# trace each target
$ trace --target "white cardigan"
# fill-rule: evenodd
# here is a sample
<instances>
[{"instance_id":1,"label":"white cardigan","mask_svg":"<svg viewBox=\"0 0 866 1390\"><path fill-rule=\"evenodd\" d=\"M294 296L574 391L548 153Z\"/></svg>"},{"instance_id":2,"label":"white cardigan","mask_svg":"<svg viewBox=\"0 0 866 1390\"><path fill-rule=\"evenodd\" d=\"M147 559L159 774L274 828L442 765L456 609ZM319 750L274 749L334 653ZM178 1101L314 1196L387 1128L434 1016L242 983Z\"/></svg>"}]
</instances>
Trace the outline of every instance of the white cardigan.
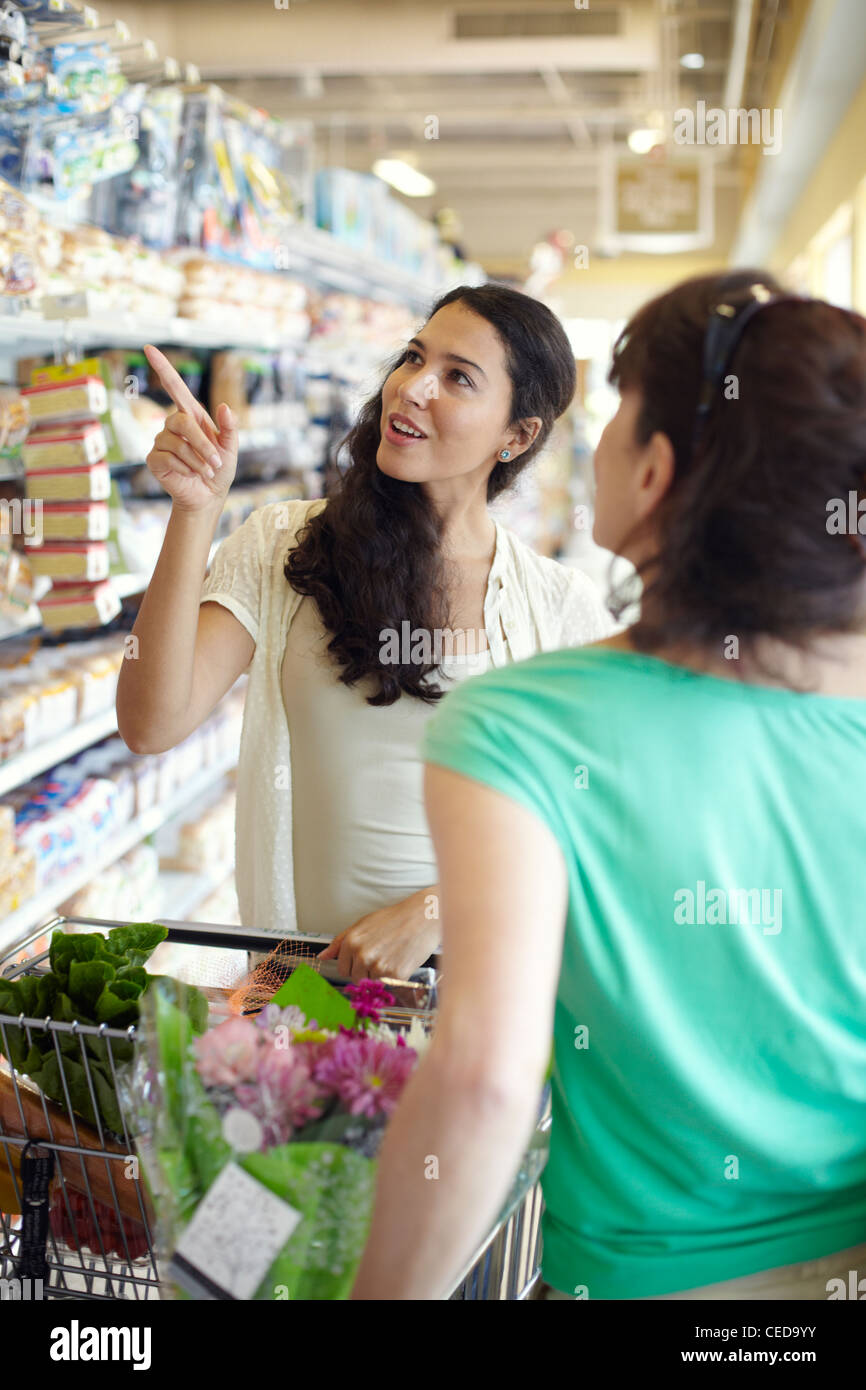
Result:
<instances>
[{"instance_id":1,"label":"white cardigan","mask_svg":"<svg viewBox=\"0 0 866 1390\"><path fill-rule=\"evenodd\" d=\"M301 527L326 501L274 503L257 510L219 546L203 586L201 601L218 601L240 621L256 643L245 702L237 781L236 864L237 891L242 924L279 937L297 930L292 857L291 748L281 682L281 672L288 630L302 597L291 588L284 575L285 558ZM592 581L583 574L537 554L497 522L497 541L485 604L491 665L497 667L549 650L593 642L610 634L613 624Z\"/></svg>"}]
</instances>

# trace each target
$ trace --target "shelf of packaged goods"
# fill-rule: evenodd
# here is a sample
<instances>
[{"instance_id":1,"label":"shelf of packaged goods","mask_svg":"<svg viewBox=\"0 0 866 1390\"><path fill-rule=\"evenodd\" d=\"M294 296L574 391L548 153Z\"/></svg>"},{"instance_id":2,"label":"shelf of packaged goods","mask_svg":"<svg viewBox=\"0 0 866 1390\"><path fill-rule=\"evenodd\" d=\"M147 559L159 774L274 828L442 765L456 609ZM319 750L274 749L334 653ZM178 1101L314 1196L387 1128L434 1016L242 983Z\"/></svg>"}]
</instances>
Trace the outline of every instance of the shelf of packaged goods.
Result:
<instances>
[{"instance_id":1,"label":"shelf of packaged goods","mask_svg":"<svg viewBox=\"0 0 866 1390\"><path fill-rule=\"evenodd\" d=\"M122 599L142 593L148 586L152 577L152 571L119 573L109 577L118 597ZM210 547L207 564L211 564L220 542L216 540Z\"/></svg>"},{"instance_id":2,"label":"shelf of packaged goods","mask_svg":"<svg viewBox=\"0 0 866 1390\"><path fill-rule=\"evenodd\" d=\"M187 809L197 798L210 789L236 767L238 754L234 753L196 775L162 805L152 807L111 836L87 861L50 884L0 922L0 948L11 946L55 911L59 904L87 885L99 874L142 841Z\"/></svg>"},{"instance_id":3,"label":"shelf of packaged goods","mask_svg":"<svg viewBox=\"0 0 866 1390\"><path fill-rule=\"evenodd\" d=\"M123 599L141 594L145 591L151 580L152 572L126 572L119 574L111 575L110 580L119 598ZM34 620L25 626L15 627L8 625L4 626L0 618L0 641L23 635L34 635L42 630L38 614L38 608L34 608ZM219 544L218 540L211 547L208 558L208 566L212 561ZM98 636L101 630L98 626L91 630L94 637ZM2 774L2 765L0 765L0 774Z\"/></svg>"},{"instance_id":4,"label":"shelf of packaged goods","mask_svg":"<svg viewBox=\"0 0 866 1390\"><path fill-rule=\"evenodd\" d=\"M59 735L0 764L0 796L30 780L41 773L61 763L84 749L117 732L117 720L114 706L75 725Z\"/></svg>"}]
</instances>

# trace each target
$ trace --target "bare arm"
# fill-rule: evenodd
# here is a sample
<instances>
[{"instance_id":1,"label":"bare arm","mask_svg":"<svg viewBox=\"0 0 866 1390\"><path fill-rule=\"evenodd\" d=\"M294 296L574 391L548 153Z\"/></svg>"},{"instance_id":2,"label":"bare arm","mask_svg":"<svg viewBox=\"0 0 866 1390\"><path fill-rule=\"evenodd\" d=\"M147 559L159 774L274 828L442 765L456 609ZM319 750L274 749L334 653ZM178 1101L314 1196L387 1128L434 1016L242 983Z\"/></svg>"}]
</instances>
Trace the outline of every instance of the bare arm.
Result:
<instances>
[{"instance_id":1,"label":"bare arm","mask_svg":"<svg viewBox=\"0 0 866 1390\"><path fill-rule=\"evenodd\" d=\"M117 693L118 730L134 752L158 752L172 747L197 728L249 664L254 653L254 641L240 622L225 609L214 603L199 604L211 543L237 464L237 432L230 410L221 405L218 429L161 353L148 347L147 356L179 410L168 419L148 458L148 467L172 498L172 512L157 565L132 631L138 640L122 666Z\"/></svg>"},{"instance_id":2,"label":"bare arm","mask_svg":"<svg viewBox=\"0 0 866 1390\"><path fill-rule=\"evenodd\" d=\"M442 1004L430 1050L410 1082L388 1128L380 1155L375 1209L370 1234L352 1297L371 1300L440 1299L495 1219L517 1169L534 1122L550 1050L567 896L566 868L560 847L549 829L529 811L498 792L440 767L427 768L427 809L440 869L444 947Z\"/></svg>"},{"instance_id":3,"label":"bare arm","mask_svg":"<svg viewBox=\"0 0 866 1390\"><path fill-rule=\"evenodd\" d=\"M133 630L138 640L131 658L124 660L117 690L118 727L122 737L134 753L159 752L176 745L198 727L248 666L255 650L251 636L230 611L215 603L199 603L209 550L218 517L173 511L154 575L143 599Z\"/></svg>"}]
</instances>

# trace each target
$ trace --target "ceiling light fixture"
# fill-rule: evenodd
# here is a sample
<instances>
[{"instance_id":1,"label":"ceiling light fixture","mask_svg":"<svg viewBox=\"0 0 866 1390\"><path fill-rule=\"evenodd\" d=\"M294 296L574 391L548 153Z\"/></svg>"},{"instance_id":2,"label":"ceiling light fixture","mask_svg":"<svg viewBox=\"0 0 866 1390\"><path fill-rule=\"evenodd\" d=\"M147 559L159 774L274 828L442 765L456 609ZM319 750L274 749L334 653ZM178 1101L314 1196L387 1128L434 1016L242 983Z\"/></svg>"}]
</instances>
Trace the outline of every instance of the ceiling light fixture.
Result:
<instances>
[{"instance_id":1,"label":"ceiling light fixture","mask_svg":"<svg viewBox=\"0 0 866 1390\"><path fill-rule=\"evenodd\" d=\"M383 158L376 160L371 171L398 191L409 197L424 197L432 195L436 190L436 183L404 160Z\"/></svg>"},{"instance_id":2,"label":"ceiling light fixture","mask_svg":"<svg viewBox=\"0 0 866 1390\"><path fill-rule=\"evenodd\" d=\"M687 52L680 57L680 65L684 68L692 70L698 70L703 69L705 62L704 55L699 52Z\"/></svg>"},{"instance_id":3,"label":"ceiling light fixture","mask_svg":"<svg viewBox=\"0 0 866 1390\"><path fill-rule=\"evenodd\" d=\"M655 128L639 128L634 130L629 134L627 144L634 154L647 154L657 145L663 142L663 130Z\"/></svg>"}]
</instances>

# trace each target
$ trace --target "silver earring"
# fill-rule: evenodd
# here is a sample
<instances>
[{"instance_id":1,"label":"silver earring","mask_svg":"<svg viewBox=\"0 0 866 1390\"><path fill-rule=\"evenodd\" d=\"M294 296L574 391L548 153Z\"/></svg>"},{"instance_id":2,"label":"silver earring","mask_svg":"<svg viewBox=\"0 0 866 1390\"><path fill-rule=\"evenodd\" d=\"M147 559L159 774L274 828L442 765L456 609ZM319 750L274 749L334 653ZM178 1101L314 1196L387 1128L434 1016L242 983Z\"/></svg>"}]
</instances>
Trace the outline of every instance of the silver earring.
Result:
<instances>
[{"instance_id":1,"label":"silver earring","mask_svg":"<svg viewBox=\"0 0 866 1390\"><path fill-rule=\"evenodd\" d=\"M503 449L500 454L500 458L504 461L509 459L511 455L511 451L507 449Z\"/></svg>"}]
</instances>

